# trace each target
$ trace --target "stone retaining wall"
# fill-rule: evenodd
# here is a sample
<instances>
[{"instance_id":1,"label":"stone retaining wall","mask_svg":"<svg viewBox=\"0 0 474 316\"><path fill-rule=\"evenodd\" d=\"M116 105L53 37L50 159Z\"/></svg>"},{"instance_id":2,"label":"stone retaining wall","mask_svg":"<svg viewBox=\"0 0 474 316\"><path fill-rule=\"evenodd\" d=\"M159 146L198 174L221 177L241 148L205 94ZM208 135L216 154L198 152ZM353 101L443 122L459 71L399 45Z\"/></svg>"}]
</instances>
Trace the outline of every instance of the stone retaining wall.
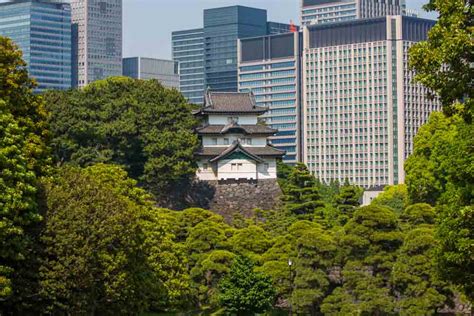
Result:
<instances>
[{"instance_id":1,"label":"stone retaining wall","mask_svg":"<svg viewBox=\"0 0 474 316\"><path fill-rule=\"evenodd\" d=\"M237 182L211 181L201 182L199 186L202 193L195 192L195 196L200 194L200 202L198 206L212 211L223 216L228 220L232 219L236 213L240 214L245 217L252 217L254 209L258 208L266 210L272 210L280 204L280 199L282 192L275 178L270 180L260 180L252 182L242 181Z\"/></svg>"}]
</instances>

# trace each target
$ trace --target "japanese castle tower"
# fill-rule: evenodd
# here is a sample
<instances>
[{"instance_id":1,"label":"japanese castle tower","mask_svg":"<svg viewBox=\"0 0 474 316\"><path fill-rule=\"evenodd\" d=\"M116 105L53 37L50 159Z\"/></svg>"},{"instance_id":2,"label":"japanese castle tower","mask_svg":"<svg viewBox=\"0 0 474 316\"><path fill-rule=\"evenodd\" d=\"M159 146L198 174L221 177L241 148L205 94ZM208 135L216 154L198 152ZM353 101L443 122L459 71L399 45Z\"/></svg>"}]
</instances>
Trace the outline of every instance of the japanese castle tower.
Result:
<instances>
[{"instance_id":1,"label":"japanese castle tower","mask_svg":"<svg viewBox=\"0 0 474 316\"><path fill-rule=\"evenodd\" d=\"M202 143L201 147L197 154L198 162L197 179L204 181L216 181L221 183L242 182L258 183L262 181L277 179L276 168L276 160L286 153L270 145L268 137L274 135L277 131L267 126L258 124L258 117L267 111L267 108L256 106L255 98L252 93L220 92L206 91L204 106L194 114L202 118L203 124L197 131Z\"/></svg>"}]
</instances>

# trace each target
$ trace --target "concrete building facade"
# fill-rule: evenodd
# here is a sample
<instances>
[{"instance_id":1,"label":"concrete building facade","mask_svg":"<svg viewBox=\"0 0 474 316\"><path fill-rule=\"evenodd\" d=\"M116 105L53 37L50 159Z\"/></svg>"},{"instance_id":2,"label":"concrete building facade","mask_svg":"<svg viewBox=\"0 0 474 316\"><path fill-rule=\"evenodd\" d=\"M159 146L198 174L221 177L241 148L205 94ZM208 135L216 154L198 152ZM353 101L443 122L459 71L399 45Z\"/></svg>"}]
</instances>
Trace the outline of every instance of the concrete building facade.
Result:
<instances>
[{"instance_id":1,"label":"concrete building facade","mask_svg":"<svg viewBox=\"0 0 474 316\"><path fill-rule=\"evenodd\" d=\"M303 26L309 25L329 23L376 17L382 17L388 15L404 15L407 13L405 0L300 0L301 12L300 20Z\"/></svg>"},{"instance_id":2,"label":"concrete building facade","mask_svg":"<svg viewBox=\"0 0 474 316\"><path fill-rule=\"evenodd\" d=\"M0 35L11 38L19 47L22 51L30 76L36 80L38 85L36 91L41 92L46 90L71 89L71 14L70 5L65 2L46 0L14 0L4 3L0 3Z\"/></svg>"},{"instance_id":3,"label":"concrete building facade","mask_svg":"<svg viewBox=\"0 0 474 316\"><path fill-rule=\"evenodd\" d=\"M440 109L439 103L429 98L427 89L413 81L414 73L408 68L408 49L415 43L425 39L430 28L434 25L434 21L402 16L390 16L386 17L312 26L304 30L303 70L304 148L304 161L315 175L323 181L339 180L341 182L348 180L354 184L365 187L375 187L404 183L404 161L413 149L413 139L421 125L426 122L430 113Z\"/></svg>"},{"instance_id":4,"label":"concrete building facade","mask_svg":"<svg viewBox=\"0 0 474 316\"><path fill-rule=\"evenodd\" d=\"M122 76L122 0L71 0L72 19L73 55L73 86L82 87L94 81L106 78L112 76Z\"/></svg>"},{"instance_id":5,"label":"concrete building facade","mask_svg":"<svg viewBox=\"0 0 474 316\"><path fill-rule=\"evenodd\" d=\"M161 82L166 87L179 89L179 63L174 61L142 57L129 57L123 59L123 75L129 77L137 79L155 79Z\"/></svg>"}]
</instances>

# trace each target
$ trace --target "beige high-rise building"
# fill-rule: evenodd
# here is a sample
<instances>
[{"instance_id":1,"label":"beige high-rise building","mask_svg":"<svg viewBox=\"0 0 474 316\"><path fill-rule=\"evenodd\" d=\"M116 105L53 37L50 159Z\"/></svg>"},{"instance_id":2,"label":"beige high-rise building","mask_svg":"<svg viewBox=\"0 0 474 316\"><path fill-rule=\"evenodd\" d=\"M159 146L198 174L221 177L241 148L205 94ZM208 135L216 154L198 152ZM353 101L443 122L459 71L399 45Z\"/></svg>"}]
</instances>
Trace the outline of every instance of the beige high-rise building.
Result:
<instances>
[{"instance_id":1,"label":"beige high-rise building","mask_svg":"<svg viewBox=\"0 0 474 316\"><path fill-rule=\"evenodd\" d=\"M73 47L73 86L77 86L82 87L94 81L106 78L112 76L118 76L122 75L122 0L71 0L72 29Z\"/></svg>"},{"instance_id":2,"label":"beige high-rise building","mask_svg":"<svg viewBox=\"0 0 474 316\"><path fill-rule=\"evenodd\" d=\"M440 103L430 98L428 89L414 81L414 74L408 65L408 51L413 44L426 39L429 29L434 25L434 21L404 16L388 16L377 18L311 26L304 29L303 65L304 153L304 161L312 172L321 180L327 182L335 180L350 182L367 188L404 183L404 161L413 150L413 140L418 130L428 119L430 113L440 109Z\"/></svg>"}]
</instances>

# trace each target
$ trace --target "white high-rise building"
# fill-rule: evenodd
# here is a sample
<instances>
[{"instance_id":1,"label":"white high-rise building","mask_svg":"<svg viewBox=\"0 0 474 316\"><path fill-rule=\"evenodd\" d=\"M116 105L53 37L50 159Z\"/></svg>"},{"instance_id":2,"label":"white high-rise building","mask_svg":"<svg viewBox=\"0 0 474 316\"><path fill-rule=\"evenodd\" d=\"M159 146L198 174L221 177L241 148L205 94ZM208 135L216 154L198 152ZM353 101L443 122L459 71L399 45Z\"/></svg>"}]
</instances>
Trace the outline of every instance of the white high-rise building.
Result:
<instances>
[{"instance_id":1,"label":"white high-rise building","mask_svg":"<svg viewBox=\"0 0 474 316\"><path fill-rule=\"evenodd\" d=\"M408 66L408 49L415 43L426 39L428 30L434 25L434 21L404 16L390 16L386 17L311 26L304 29L303 66L303 109L304 161L312 172L320 179L326 182L333 180L346 181L365 187L374 187L404 183L404 161L413 149L413 139L421 125L426 122L430 113L440 109L439 103L429 98L427 89L413 80L414 74Z\"/></svg>"},{"instance_id":2,"label":"white high-rise building","mask_svg":"<svg viewBox=\"0 0 474 316\"><path fill-rule=\"evenodd\" d=\"M405 0L301 0L301 24L303 25L325 24L323 23L339 22L351 20L384 16L389 15L395 15L406 14L406 7Z\"/></svg>"},{"instance_id":3,"label":"white high-rise building","mask_svg":"<svg viewBox=\"0 0 474 316\"><path fill-rule=\"evenodd\" d=\"M106 78L110 76L118 76L122 75L122 0L71 0L73 51L73 85L82 87L94 81Z\"/></svg>"}]
</instances>

